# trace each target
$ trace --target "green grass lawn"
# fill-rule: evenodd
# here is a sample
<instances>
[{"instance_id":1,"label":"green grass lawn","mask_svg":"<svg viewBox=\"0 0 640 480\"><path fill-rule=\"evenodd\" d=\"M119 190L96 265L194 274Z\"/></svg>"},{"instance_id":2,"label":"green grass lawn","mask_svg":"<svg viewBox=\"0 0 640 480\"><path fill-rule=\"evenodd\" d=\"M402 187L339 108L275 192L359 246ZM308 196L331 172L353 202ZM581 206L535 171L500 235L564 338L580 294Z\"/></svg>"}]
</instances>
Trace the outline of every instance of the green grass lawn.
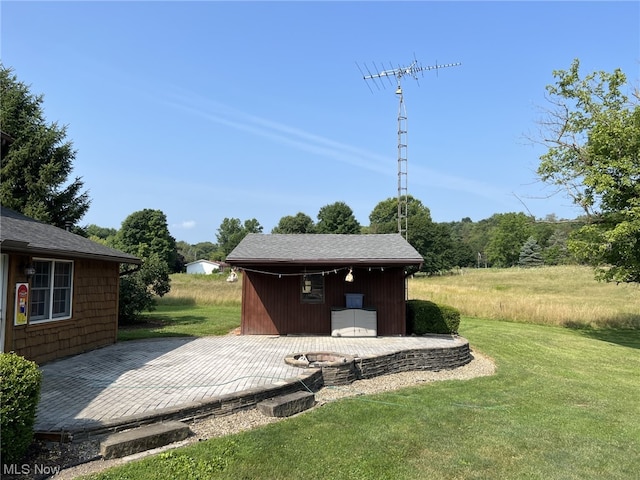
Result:
<instances>
[{"instance_id":1,"label":"green grass lawn","mask_svg":"<svg viewBox=\"0 0 640 480\"><path fill-rule=\"evenodd\" d=\"M469 318L463 318L459 332L478 350L495 359L498 368L495 376L463 381L436 382L390 393L341 400L268 426L224 438L213 439L109 470L91 478L110 479L187 479L192 478L263 479L625 479L637 478L640 467L640 375L640 330L585 330Z\"/></svg>"},{"instance_id":2,"label":"green grass lawn","mask_svg":"<svg viewBox=\"0 0 640 480\"><path fill-rule=\"evenodd\" d=\"M212 336L223 335L240 326L240 320L241 308L239 304L232 305L160 304L154 312L145 312L143 316L143 322L129 326L120 327L118 333L118 341L177 336Z\"/></svg>"}]
</instances>

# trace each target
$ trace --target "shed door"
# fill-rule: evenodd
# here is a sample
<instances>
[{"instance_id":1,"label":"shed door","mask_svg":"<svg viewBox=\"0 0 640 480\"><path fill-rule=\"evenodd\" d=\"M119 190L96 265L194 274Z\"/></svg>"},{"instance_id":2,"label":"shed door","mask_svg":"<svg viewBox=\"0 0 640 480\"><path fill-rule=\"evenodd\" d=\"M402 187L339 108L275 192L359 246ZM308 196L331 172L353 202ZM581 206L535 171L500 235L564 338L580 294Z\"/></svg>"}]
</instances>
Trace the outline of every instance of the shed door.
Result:
<instances>
[{"instance_id":1,"label":"shed door","mask_svg":"<svg viewBox=\"0 0 640 480\"><path fill-rule=\"evenodd\" d=\"M6 318L7 294L8 255L4 254L0 254L0 353L5 352L5 340Z\"/></svg>"}]
</instances>

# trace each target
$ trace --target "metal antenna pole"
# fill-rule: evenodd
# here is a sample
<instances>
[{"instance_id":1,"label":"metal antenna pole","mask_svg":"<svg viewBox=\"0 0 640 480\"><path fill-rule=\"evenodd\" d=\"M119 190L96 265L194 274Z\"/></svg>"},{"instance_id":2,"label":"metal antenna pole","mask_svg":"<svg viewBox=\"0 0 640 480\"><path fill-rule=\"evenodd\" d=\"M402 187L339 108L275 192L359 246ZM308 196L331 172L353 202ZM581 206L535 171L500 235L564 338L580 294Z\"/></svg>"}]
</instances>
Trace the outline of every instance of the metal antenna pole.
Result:
<instances>
[{"instance_id":1,"label":"metal antenna pole","mask_svg":"<svg viewBox=\"0 0 640 480\"><path fill-rule=\"evenodd\" d=\"M441 65L425 66L419 65L415 59L409 66L380 70L374 65L374 71L379 73L371 73L370 69L365 65L366 74L359 68L364 80L371 80L379 90L378 79L384 85L381 79L386 78L391 83L390 77L395 77L397 81L396 93L399 99L398 118L398 207L397 213L398 229L398 233L402 235L408 240L408 182L407 159L407 116L405 107L401 82L402 78L406 75L411 75L417 82L418 78L417 74L427 71L450 67L458 66L462 63L454 63Z\"/></svg>"},{"instance_id":2,"label":"metal antenna pole","mask_svg":"<svg viewBox=\"0 0 640 480\"><path fill-rule=\"evenodd\" d=\"M407 183L408 179L407 164L407 117L401 85L398 80L398 86L396 93L399 99L398 116L398 189L398 205L397 207L398 233L403 236L408 240L408 187Z\"/></svg>"}]
</instances>

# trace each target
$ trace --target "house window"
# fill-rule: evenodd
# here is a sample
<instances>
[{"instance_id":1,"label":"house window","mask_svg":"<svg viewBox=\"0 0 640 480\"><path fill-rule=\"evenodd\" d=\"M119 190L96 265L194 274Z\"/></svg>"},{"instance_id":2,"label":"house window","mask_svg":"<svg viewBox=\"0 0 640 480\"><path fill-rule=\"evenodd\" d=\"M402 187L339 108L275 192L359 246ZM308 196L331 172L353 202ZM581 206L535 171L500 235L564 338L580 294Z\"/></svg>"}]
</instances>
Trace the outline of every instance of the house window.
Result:
<instances>
[{"instance_id":1,"label":"house window","mask_svg":"<svg viewBox=\"0 0 640 480\"><path fill-rule=\"evenodd\" d=\"M31 305L30 320L34 322L69 318L71 314L73 263L68 261L55 261L35 260L34 265L36 272L32 279L31 288Z\"/></svg>"},{"instance_id":2,"label":"house window","mask_svg":"<svg viewBox=\"0 0 640 480\"><path fill-rule=\"evenodd\" d=\"M324 276L320 274L309 274L302 277L301 286L301 299L302 303L324 303Z\"/></svg>"}]
</instances>

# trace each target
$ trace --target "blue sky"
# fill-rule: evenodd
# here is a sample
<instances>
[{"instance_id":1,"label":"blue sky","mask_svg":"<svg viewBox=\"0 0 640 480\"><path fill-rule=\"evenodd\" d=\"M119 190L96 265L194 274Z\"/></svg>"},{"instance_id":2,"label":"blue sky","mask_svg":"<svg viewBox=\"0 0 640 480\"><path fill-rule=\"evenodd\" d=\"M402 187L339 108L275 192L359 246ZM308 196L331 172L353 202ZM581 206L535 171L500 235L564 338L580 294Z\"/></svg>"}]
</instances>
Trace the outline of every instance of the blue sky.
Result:
<instances>
[{"instance_id":1,"label":"blue sky","mask_svg":"<svg viewBox=\"0 0 640 480\"><path fill-rule=\"evenodd\" d=\"M1 61L37 94L43 94L47 121L68 125L67 137L77 149L73 175L81 176L93 202L82 223L118 228L129 214L147 207L164 211L173 237L191 243L214 241L223 218L257 219L268 233L283 216L304 212L315 220L320 207L339 201L347 202L362 225L378 202L397 195L397 100L394 84L382 89L364 81L357 65L384 68L408 65L415 57L423 66L459 62L463 65L426 73L417 81L405 76L402 83L407 114L408 191L430 209L434 221L481 220L497 213L527 211L540 218L552 213L566 219L581 214L566 198L536 180L535 171L544 149L526 139L536 134L546 85L553 83L552 70L568 69L573 59L580 58L582 73L621 68L635 86L640 82L640 2L104 2L5 2L1 3Z\"/></svg>"}]
</instances>

